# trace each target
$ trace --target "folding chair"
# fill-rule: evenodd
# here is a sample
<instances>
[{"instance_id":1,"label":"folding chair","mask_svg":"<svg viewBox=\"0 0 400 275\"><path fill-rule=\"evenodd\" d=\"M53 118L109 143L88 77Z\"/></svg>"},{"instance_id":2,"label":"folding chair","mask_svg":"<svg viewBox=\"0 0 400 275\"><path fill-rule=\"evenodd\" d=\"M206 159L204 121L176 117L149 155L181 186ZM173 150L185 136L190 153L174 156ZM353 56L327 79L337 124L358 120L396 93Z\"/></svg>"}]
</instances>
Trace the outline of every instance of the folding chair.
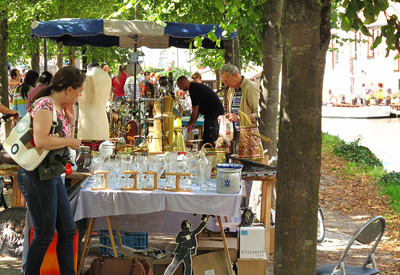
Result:
<instances>
[{"instance_id":1,"label":"folding chair","mask_svg":"<svg viewBox=\"0 0 400 275\"><path fill-rule=\"evenodd\" d=\"M380 241L384 232L385 228L385 219L381 216L376 216L364 224L353 236L350 240L347 246L336 265L327 265L317 268L317 275L333 275L337 274L344 275L364 275L377 274L380 272L377 268L374 256L374 252ZM355 240L362 244L369 244L373 243L373 245L369 252L368 256L362 266L355 266L345 265L344 260L351 246L352 246ZM372 268L366 266L372 263Z\"/></svg>"}]
</instances>

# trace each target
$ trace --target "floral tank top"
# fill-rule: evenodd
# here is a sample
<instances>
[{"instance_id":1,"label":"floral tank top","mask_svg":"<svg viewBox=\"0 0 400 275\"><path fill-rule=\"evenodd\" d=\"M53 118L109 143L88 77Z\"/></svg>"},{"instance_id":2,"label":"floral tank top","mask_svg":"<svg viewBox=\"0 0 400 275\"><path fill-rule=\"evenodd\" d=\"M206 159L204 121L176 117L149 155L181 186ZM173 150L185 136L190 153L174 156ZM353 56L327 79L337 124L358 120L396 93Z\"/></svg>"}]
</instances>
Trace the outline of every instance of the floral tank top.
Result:
<instances>
[{"instance_id":1,"label":"floral tank top","mask_svg":"<svg viewBox=\"0 0 400 275\"><path fill-rule=\"evenodd\" d=\"M45 97L35 102L36 104L32 106L31 113L31 114L32 121L37 111L41 109L45 109L50 111L52 114L53 110L53 104L51 99L47 97ZM62 123L63 125L62 133L61 137L71 137L72 131L72 127L69 121L65 115L56 111L57 117Z\"/></svg>"}]
</instances>

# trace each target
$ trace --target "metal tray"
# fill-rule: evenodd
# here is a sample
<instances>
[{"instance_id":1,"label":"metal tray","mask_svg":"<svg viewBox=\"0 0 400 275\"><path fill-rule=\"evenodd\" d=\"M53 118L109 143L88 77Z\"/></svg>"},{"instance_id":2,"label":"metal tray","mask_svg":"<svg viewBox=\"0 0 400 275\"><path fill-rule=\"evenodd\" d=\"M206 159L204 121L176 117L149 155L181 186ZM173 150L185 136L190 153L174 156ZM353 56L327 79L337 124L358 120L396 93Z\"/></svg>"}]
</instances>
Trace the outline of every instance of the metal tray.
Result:
<instances>
[{"instance_id":1,"label":"metal tray","mask_svg":"<svg viewBox=\"0 0 400 275\"><path fill-rule=\"evenodd\" d=\"M243 168L242 171L255 172L261 172L265 171L266 172L276 172L276 167L270 166L263 163L248 159L243 158L239 158L237 155L230 155L230 158L233 160L238 161L243 164Z\"/></svg>"}]
</instances>

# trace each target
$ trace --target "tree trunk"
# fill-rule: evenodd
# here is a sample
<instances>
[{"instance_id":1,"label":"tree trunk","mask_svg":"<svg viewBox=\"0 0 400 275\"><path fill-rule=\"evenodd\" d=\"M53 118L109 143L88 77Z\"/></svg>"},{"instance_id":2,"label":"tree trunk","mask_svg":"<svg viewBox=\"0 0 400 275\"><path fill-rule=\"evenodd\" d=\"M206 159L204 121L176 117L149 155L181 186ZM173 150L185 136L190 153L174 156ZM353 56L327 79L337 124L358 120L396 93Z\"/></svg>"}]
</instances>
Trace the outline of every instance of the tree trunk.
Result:
<instances>
[{"instance_id":1,"label":"tree trunk","mask_svg":"<svg viewBox=\"0 0 400 275\"><path fill-rule=\"evenodd\" d=\"M239 39L237 36L237 39L225 40L223 41L225 50L224 53L225 63L227 64L231 64L235 65L241 72L240 57L240 48Z\"/></svg>"},{"instance_id":2,"label":"tree trunk","mask_svg":"<svg viewBox=\"0 0 400 275\"><path fill-rule=\"evenodd\" d=\"M330 41L330 0L286 0L284 7L282 36L283 54L282 79L282 90L279 132L279 152L277 178L276 244L274 262L274 274L302 274L307 275L316 273L316 251L317 217L321 161L321 123L322 91L326 52Z\"/></svg>"},{"instance_id":3,"label":"tree trunk","mask_svg":"<svg viewBox=\"0 0 400 275\"><path fill-rule=\"evenodd\" d=\"M40 67L39 60L40 56L39 49L39 39L33 39L34 51L32 52L31 61L31 66L32 70L40 74Z\"/></svg>"},{"instance_id":4,"label":"tree trunk","mask_svg":"<svg viewBox=\"0 0 400 275\"><path fill-rule=\"evenodd\" d=\"M60 43L57 43L57 65L58 69L61 69L63 66L63 46L62 42L58 42Z\"/></svg>"},{"instance_id":5,"label":"tree trunk","mask_svg":"<svg viewBox=\"0 0 400 275\"><path fill-rule=\"evenodd\" d=\"M69 62L70 66L72 66L76 67L75 60L75 47L71 46L69 47L68 48L68 54Z\"/></svg>"},{"instance_id":6,"label":"tree trunk","mask_svg":"<svg viewBox=\"0 0 400 275\"><path fill-rule=\"evenodd\" d=\"M8 47L8 34L7 7L3 7L5 8L0 10L0 80L1 94L0 92L1 99L1 103L7 107L9 106L8 85L8 59L7 55Z\"/></svg>"},{"instance_id":7,"label":"tree trunk","mask_svg":"<svg viewBox=\"0 0 400 275\"><path fill-rule=\"evenodd\" d=\"M260 100L259 104L260 110L259 128L260 132L272 140L272 144L263 141L263 147L267 149L269 158L277 156L277 117L279 97L279 78L281 69L282 59L281 28L281 23L283 0L270 0L266 2L265 9L263 37L263 72L262 76Z\"/></svg>"}]
</instances>

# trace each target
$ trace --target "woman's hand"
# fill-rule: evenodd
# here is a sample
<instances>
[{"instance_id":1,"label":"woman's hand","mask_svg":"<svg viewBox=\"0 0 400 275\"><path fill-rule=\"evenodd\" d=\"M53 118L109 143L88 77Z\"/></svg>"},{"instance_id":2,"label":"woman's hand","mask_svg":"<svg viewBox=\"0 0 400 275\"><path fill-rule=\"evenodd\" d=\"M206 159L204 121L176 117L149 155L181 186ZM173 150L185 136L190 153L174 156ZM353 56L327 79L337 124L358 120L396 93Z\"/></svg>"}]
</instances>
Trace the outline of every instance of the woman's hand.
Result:
<instances>
[{"instance_id":1,"label":"woman's hand","mask_svg":"<svg viewBox=\"0 0 400 275\"><path fill-rule=\"evenodd\" d=\"M70 140L69 144L70 143L68 146L71 147L71 148L76 150L77 149L81 146L81 139L71 138L69 138Z\"/></svg>"},{"instance_id":2,"label":"woman's hand","mask_svg":"<svg viewBox=\"0 0 400 275\"><path fill-rule=\"evenodd\" d=\"M226 114L225 116L229 121L234 122L238 121L239 119L238 115L231 113Z\"/></svg>"},{"instance_id":3,"label":"woman's hand","mask_svg":"<svg viewBox=\"0 0 400 275\"><path fill-rule=\"evenodd\" d=\"M68 104L64 103L63 106L64 113L70 123L73 124L75 123L76 115L75 109L73 104Z\"/></svg>"}]
</instances>

